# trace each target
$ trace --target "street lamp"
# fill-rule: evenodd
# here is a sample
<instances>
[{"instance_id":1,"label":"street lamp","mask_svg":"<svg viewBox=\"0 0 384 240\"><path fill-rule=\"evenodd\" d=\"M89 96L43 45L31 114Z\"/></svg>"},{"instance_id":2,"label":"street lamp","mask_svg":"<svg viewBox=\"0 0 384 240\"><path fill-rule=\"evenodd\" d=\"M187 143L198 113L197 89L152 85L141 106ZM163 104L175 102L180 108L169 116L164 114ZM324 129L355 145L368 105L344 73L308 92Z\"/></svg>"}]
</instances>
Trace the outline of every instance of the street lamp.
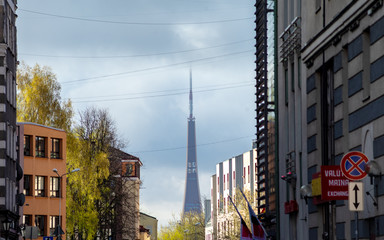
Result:
<instances>
[{"instance_id":1,"label":"street lamp","mask_svg":"<svg viewBox=\"0 0 384 240\"><path fill-rule=\"evenodd\" d=\"M197 239L197 237L196 226L200 225L200 222L198 222L194 224L194 228L195 232L194 230L195 237L195 240Z\"/></svg>"},{"instance_id":2,"label":"street lamp","mask_svg":"<svg viewBox=\"0 0 384 240\"><path fill-rule=\"evenodd\" d=\"M54 167L53 172L55 172L59 178L59 199L60 197L59 204L59 222L57 230L58 238L60 240L61 240L62 229L61 226L61 210L62 192L62 177L68 174L69 174L80 171L80 168L73 169L72 171L65 173L61 175L59 173L57 169L55 168Z\"/></svg>"}]
</instances>

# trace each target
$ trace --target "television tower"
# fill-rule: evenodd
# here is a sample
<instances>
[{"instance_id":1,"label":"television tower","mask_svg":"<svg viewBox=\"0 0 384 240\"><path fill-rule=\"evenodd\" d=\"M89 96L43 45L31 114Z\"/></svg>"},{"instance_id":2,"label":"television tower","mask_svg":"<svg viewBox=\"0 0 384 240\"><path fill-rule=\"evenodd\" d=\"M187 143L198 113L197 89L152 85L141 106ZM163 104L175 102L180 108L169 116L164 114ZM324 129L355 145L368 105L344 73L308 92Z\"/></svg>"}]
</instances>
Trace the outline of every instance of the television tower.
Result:
<instances>
[{"instance_id":1,"label":"television tower","mask_svg":"<svg viewBox=\"0 0 384 240\"><path fill-rule=\"evenodd\" d=\"M188 128L187 151L187 155L186 179L184 200L183 214L190 212L202 213L202 208L201 204L199 187L198 174L197 162L196 153L196 145L195 122L195 118L193 115L193 106L192 83L192 73L190 69L190 84L189 103L189 107L190 113L188 119Z\"/></svg>"}]
</instances>

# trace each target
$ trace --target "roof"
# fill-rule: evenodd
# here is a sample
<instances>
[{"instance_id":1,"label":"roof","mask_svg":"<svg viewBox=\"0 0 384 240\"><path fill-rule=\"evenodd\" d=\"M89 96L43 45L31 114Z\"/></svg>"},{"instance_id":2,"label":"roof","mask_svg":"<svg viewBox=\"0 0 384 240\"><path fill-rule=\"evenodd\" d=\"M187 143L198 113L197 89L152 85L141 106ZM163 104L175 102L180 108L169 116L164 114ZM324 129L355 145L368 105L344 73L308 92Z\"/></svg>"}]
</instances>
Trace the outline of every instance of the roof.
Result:
<instances>
[{"instance_id":1,"label":"roof","mask_svg":"<svg viewBox=\"0 0 384 240\"><path fill-rule=\"evenodd\" d=\"M112 147L110 147L109 150L111 157L116 158L118 158L120 160L137 160L142 166L142 163L138 157L134 156L116 148Z\"/></svg>"},{"instance_id":2,"label":"roof","mask_svg":"<svg viewBox=\"0 0 384 240\"><path fill-rule=\"evenodd\" d=\"M154 217L149 215L142 212L140 212L140 215L145 215L145 216L158 220Z\"/></svg>"},{"instance_id":3,"label":"roof","mask_svg":"<svg viewBox=\"0 0 384 240\"><path fill-rule=\"evenodd\" d=\"M30 122L18 122L15 124L20 125L33 125L42 127L51 129L59 131L65 132L65 130L52 127L36 123Z\"/></svg>"}]
</instances>

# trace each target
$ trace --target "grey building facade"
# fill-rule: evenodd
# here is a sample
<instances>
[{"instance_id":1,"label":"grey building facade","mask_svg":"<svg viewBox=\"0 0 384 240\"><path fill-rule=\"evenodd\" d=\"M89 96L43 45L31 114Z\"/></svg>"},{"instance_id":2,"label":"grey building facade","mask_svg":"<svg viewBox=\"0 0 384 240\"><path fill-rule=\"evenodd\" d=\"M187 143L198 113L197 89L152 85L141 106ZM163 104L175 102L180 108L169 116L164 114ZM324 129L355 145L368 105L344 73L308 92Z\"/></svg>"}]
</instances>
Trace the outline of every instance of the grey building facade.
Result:
<instances>
[{"instance_id":1,"label":"grey building facade","mask_svg":"<svg viewBox=\"0 0 384 240\"><path fill-rule=\"evenodd\" d=\"M0 3L0 60L0 148L0 223L8 223L9 230L5 229L3 224L1 224L1 237L10 239L14 239L18 238L19 226L18 222L19 218L19 207L22 203L22 198L19 193L19 181L22 177L23 173L19 163L17 148L17 143L16 108L16 72L17 58L16 35L16 0L2 0Z\"/></svg>"},{"instance_id":2,"label":"grey building facade","mask_svg":"<svg viewBox=\"0 0 384 240\"><path fill-rule=\"evenodd\" d=\"M384 201L384 178L377 176L370 176L363 179L364 193L364 212L359 212L356 232L355 213L349 210L348 200L320 201L321 195L302 195L299 190L303 186L314 187L314 181L324 165L340 166L342 156L351 151L359 151L364 153L370 161L375 161L384 169L384 86L384 10L382 1L327 0L305 1L279 1L279 56L281 63L279 67L279 167L285 176L280 181L280 205L283 209L280 213L280 232L290 232L279 239L355 239L357 231L359 239L384 239L384 212L382 208ZM289 208L291 202L295 208Z\"/></svg>"},{"instance_id":3,"label":"grey building facade","mask_svg":"<svg viewBox=\"0 0 384 240\"><path fill-rule=\"evenodd\" d=\"M302 68L301 52L302 42L301 36L302 32L302 18L301 14L302 4L302 0L285 0L283 1L278 1L278 31L277 29L279 51L278 58L278 70L279 82L278 87L279 99L278 103L279 133L279 155L279 170L280 174L279 181L280 210L279 214L281 239L308 239L308 223L305 219L307 215L305 199L301 198L299 190L302 185L307 182L305 180L307 166L303 140L306 130L304 123L303 113L306 97L305 86L302 81L303 77Z\"/></svg>"}]
</instances>

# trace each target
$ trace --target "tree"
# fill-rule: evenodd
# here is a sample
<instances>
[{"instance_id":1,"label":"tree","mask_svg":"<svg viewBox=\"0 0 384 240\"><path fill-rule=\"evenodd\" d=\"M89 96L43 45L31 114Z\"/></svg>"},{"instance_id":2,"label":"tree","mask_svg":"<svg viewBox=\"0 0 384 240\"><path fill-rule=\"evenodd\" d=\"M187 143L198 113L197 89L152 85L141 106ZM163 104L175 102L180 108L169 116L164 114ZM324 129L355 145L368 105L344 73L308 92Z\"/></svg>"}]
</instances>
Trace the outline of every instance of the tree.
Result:
<instances>
[{"instance_id":1,"label":"tree","mask_svg":"<svg viewBox=\"0 0 384 240\"><path fill-rule=\"evenodd\" d=\"M107 110L89 108L79 113L80 120L76 126L72 126L73 109L70 100L63 101L60 95L61 87L54 74L49 67L41 67L36 64L33 68L22 63L17 72L18 94L17 117L18 121L31 122L65 130L67 134L67 172L79 167L81 171L68 177L67 192L67 235L79 239L92 239L96 236L106 239L110 234L103 234L103 221L108 215L115 216L116 206L124 204L124 196L115 194L112 204L115 208L111 208L108 196L112 193L117 193L118 189L111 187L112 177L109 171L110 163L110 148L124 148L124 144L118 137L116 128Z\"/></svg>"},{"instance_id":2,"label":"tree","mask_svg":"<svg viewBox=\"0 0 384 240\"><path fill-rule=\"evenodd\" d=\"M240 218L233 204L227 201L227 206L228 208L226 213L224 207L218 217L218 222L222 225L226 226L225 229L221 229L218 233L218 238L223 239L227 239L234 240L239 239L240 233ZM236 206L237 210L239 211L247 226L251 229L249 212L247 203L239 189L237 187L233 196L233 201ZM254 197L252 197L251 192L247 190L244 190L244 193L249 201L251 205L254 205ZM221 205L223 202L223 196L220 196Z\"/></svg>"},{"instance_id":3,"label":"tree","mask_svg":"<svg viewBox=\"0 0 384 240\"><path fill-rule=\"evenodd\" d=\"M200 240L205 239L205 224L204 213L199 214L194 212L190 212L180 216L180 220L177 220L174 216L174 219L170 221L168 226L162 227L159 234L159 240L172 240L187 239L193 240L195 239Z\"/></svg>"},{"instance_id":4,"label":"tree","mask_svg":"<svg viewBox=\"0 0 384 240\"><path fill-rule=\"evenodd\" d=\"M142 182L138 179L129 177L125 174L137 176L138 172L133 170L129 173L125 172L127 168L123 167L122 160L130 160L135 161L135 170L140 164L140 160L136 157L126 153L118 149L111 147L109 150L109 159L110 165L109 169L110 173L108 178L103 183L101 187L103 190L101 196L101 200L97 202L97 207L99 215L99 230L98 237L101 239L107 239L111 237L114 239L134 239L139 232L139 226L135 225L135 223L139 224L139 189ZM123 174L123 169L125 170Z\"/></svg>"},{"instance_id":5,"label":"tree","mask_svg":"<svg viewBox=\"0 0 384 240\"><path fill-rule=\"evenodd\" d=\"M67 158L67 165L69 169L80 168L79 174L74 175L69 178L67 192L67 234L77 239L92 239L99 233L99 214L97 206L102 199L102 195L104 191L108 191L108 186L103 184L110 175L109 169L108 150L111 147L116 147L121 146L117 136L117 132L114 123L110 117L107 110L97 109L93 107L80 112L80 120L73 130L75 137L73 141L69 146Z\"/></svg>"},{"instance_id":6,"label":"tree","mask_svg":"<svg viewBox=\"0 0 384 240\"><path fill-rule=\"evenodd\" d=\"M61 99L60 93L61 87L55 75L49 67L40 67L37 63L33 68L23 63L18 67L17 74L17 87L18 91L17 98L17 121L24 122L31 122L53 127L62 129L68 132L70 131L73 114L72 104L70 100L65 101Z\"/></svg>"}]
</instances>

